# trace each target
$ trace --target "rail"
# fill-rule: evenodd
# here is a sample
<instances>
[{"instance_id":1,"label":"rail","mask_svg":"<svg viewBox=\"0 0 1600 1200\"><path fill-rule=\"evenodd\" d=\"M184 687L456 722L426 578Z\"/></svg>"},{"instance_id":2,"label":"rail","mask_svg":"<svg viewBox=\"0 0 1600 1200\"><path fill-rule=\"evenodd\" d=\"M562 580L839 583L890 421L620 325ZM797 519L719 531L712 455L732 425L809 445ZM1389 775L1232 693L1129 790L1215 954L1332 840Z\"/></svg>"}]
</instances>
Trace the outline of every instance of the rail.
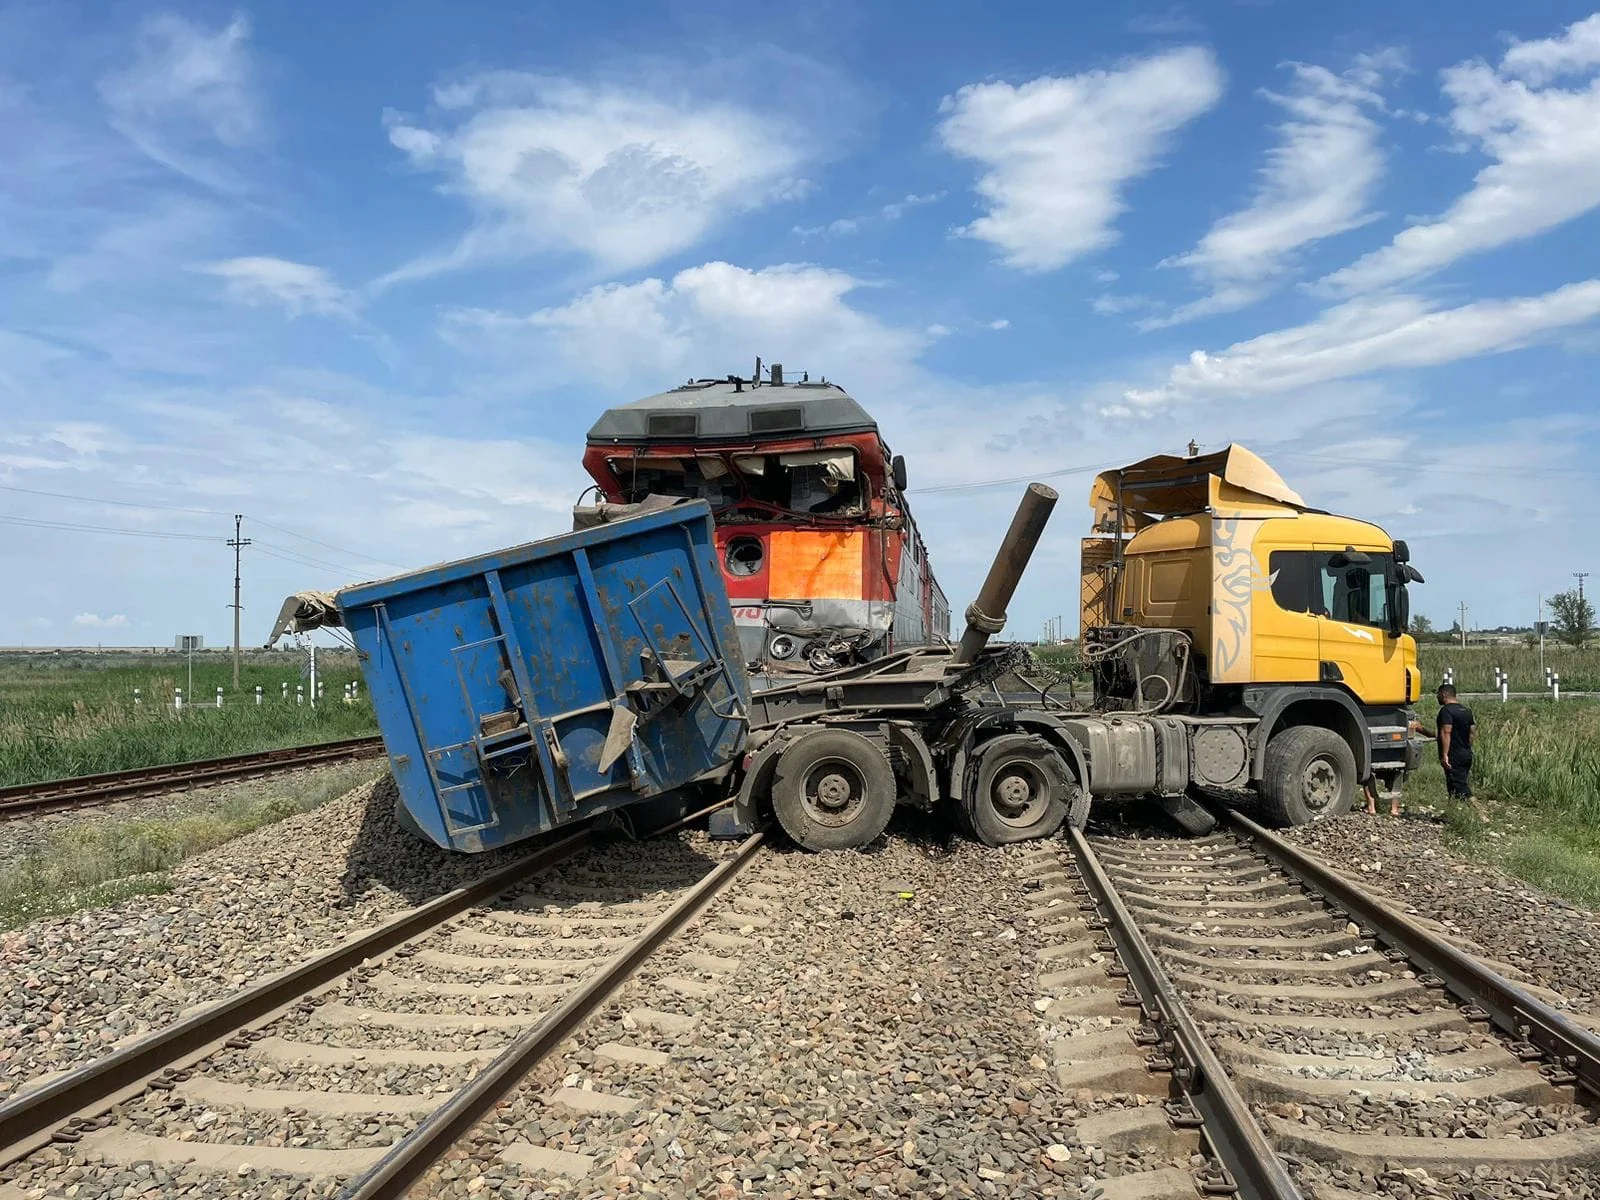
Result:
<instances>
[{"instance_id":1,"label":"rail","mask_svg":"<svg viewBox=\"0 0 1600 1200\"><path fill-rule=\"evenodd\" d=\"M1492 969L1415 922L1394 907L1375 898L1319 860L1241 814L1227 810L1225 816L1237 830L1293 877L1300 879L1357 922L1372 929L1381 940L1404 952L1420 969L1434 974L1451 992L1481 1008L1490 1022L1522 1043L1531 1044L1574 1077L1573 1082L1600 1099L1600 1038Z\"/></svg>"},{"instance_id":2,"label":"rail","mask_svg":"<svg viewBox=\"0 0 1600 1200\"><path fill-rule=\"evenodd\" d=\"M1120 959L1143 1006L1150 1012L1174 1062L1174 1076L1202 1125L1208 1142L1243 1200L1302 1200L1302 1194L1256 1123L1242 1094L1238 1091L1137 925L1081 830L1069 828L1077 868L1105 922Z\"/></svg>"},{"instance_id":3,"label":"rail","mask_svg":"<svg viewBox=\"0 0 1600 1200\"><path fill-rule=\"evenodd\" d=\"M382 739L375 735L260 752L0 787L0 822L62 810L93 806L171 790L262 776L302 767L376 756L384 751Z\"/></svg>"},{"instance_id":4,"label":"rail","mask_svg":"<svg viewBox=\"0 0 1600 1200\"><path fill-rule=\"evenodd\" d=\"M636 971L657 949L698 916L745 867L765 842L766 832L760 830L740 844L736 852L680 898L629 946L583 983L544 1019L514 1040L493 1062L395 1146L364 1175L350 1182L340 1194L341 1200L400 1200L430 1167L442 1159L456 1143Z\"/></svg>"},{"instance_id":5,"label":"rail","mask_svg":"<svg viewBox=\"0 0 1600 1200\"><path fill-rule=\"evenodd\" d=\"M207 1056L239 1030L279 1012L367 961L418 937L472 907L493 899L528 875L547 869L596 844L598 833L587 828L399 916L370 931L109 1054L0 1104L0 1164L8 1163L38 1147L61 1122L103 1109L141 1090L154 1077Z\"/></svg>"},{"instance_id":6,"label":"rail","mask_svg":"<svg viewBox=\"0 0 1600 1200\"><path fill-rule=\"evenodd\" d=\"M286 1016L352 971L441 929L457 917L605 842L611 826L601 822L583 827L525 857L420 906L287 970L177 1021L144 1038L0 1103L0 1166L18 1161L51 1141L74 1142L103 1123L110 1109L150 1088L168 1088L224 1048L245 1046L264 1028ZM490 1064L344 1188L343 1196L366 1200L402 1196L542 1060L553 1052L660 948L697 918L755 858L767 841L764 829L743 841L732 854L695 883L599 971L577 983L560 1003L509 1044ZM667 825L640 838L649 841L674 827Z\"/></svg>"}]
</instances>

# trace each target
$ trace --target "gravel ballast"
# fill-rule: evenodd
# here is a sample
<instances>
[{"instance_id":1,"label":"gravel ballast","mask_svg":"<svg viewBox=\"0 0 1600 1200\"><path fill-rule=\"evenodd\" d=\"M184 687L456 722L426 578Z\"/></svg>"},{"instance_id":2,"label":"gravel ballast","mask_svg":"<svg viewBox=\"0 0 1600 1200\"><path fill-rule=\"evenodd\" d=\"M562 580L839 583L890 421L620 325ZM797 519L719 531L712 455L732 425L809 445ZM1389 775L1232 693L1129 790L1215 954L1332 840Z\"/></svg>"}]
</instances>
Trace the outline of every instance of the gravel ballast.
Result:
<instances>
[{"instance_id":1,"label":"gravel ballast","mask_svg":"<svg viewBox=\"0 0 1600 1200\"><path fill-rule=\"evenodd\" d=\"M1351 814L1283 832L1285 836L1367 887L1394 897L1406 912L1442 923L1448 932L1472 941L1486 957L1513 965L1534 982L1562 994L1575 1011L1600 1017L1600 924L1596 914L1533 887L1497 869L1456 854L1443 844L1442 827L1424 819Z\"/></svg>"},{"instance_id":2,"label":"gravel ballast","mask_svg":"<svg viewBox=\"0 0 1600 1200\"><path fill-rule=\"evenodd\" d=\"M386 775L320 807L268 826L183 862L169 872L175 886L169 893L131 898L113 907L44 920L0 934L0 1096L32 1077L85 1062L120 1041L176 1019L187 1009L238 989L515 858L527 848L471 856L447 854L407 833L393 819L393 783ZM233 784L238 789L263 788L271 779ZM69 819L94 820L98 814L86 811Z\"/></svg>"},{"instance_id":3,"label":"gravel ballast","mask_svg":"<svg viewBox=\"0 0 1600 1200\"><path fill-rule=\"evenodd\" d=\"M431 1197L607 1197L620 1194L680 1196L1076 1196L1085 1165L1054 1161L1045 1150L1073 1141L1071 1110L1048 1065L1035 984L1039 935L1025 916L1032 903L1018 867L1019 850L995 851L962 842L949 849L902 833L867 853L777 854L767 866L753 866L675 951L665 951L580 1033L571 1052L553 1059L420 1190ZM501 1147L521 1139L598 1159L588 1176L566 1183L523 1173L495 1158ZM542 1097L559 1085L640 1097L644 1105L627 1116L577 1116L546 1104ZM691 973L678 959L700 952L738 961L707 997L685 1000L657 982ZM618 1040L669 1051L671 1062L645 1075L596 1060L595 1048ZM654 1036L627 1015L638 1006L696 1017L692 1034Z\"/></svg>"}]
</instances>

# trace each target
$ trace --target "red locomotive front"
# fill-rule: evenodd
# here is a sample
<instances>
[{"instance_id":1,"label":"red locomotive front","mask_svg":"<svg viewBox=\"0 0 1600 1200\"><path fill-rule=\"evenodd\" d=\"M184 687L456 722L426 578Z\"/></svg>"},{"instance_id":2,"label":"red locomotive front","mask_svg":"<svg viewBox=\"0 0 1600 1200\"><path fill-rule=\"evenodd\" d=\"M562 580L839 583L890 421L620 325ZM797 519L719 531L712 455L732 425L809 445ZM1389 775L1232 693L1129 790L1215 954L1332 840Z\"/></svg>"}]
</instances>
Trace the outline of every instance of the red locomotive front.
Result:
<instances>
[{"instance_id":1,"label":"red locomotive front","mask_svg":"<svg viewBox=\"0 0 1600 1200\"><path fill-rule=\"evenodd\" d=\"M890 454L874 421L855 399L827 380L786 383L776 364L766 376L696 379L670 391L606 411L589 432L584 464L608 504L638 504L653 496L704 498L713 508L718 551L747 662L757 671L822 670L949 638L949 612L905 499L905 460Z\"/></svg>"}]
</instances>

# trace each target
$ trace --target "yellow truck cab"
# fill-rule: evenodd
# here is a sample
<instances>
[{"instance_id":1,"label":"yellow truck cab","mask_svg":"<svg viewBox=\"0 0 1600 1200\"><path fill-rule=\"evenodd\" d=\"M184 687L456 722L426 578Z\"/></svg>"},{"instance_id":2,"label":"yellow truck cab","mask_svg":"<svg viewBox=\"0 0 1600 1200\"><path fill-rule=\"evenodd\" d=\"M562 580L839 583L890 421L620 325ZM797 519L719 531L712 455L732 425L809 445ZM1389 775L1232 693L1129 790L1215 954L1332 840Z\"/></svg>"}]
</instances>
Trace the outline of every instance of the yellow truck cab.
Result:
<instances>
[{"instance_id":1,"label":"yellow truck cab","mask_svg":"<svg viewBox=\"0 0 1600 1200\"><path fill-rule=\"evenodd\" d=\"M1264 461L1241 446L1206 455L1152 457L1097 477L1090 495L1095 524L1082 554L1082 650L1095 676L1097 709L1141 716L1163 714L1190 726L1194 785L1205 791L1255 791L1267 819L1297 825L1347 810L1370 778L1386 793L1398 791L1418 752L1408 737L1410 707L1422 689L1414 639L1408 634L1410 582L1421 582L1405 545L1372 523L1311 509Z\"/></svg>"}]
</instances>

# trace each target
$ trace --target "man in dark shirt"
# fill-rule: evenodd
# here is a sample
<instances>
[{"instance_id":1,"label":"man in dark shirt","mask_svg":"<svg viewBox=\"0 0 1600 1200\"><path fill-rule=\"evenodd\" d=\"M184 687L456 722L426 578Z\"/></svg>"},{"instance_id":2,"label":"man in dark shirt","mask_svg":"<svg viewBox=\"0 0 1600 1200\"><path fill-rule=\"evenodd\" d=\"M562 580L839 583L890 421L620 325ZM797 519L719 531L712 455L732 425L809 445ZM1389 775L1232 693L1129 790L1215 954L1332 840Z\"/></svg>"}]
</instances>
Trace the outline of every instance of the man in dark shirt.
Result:
<instances>
[{"instance_id":1,"label":"man in dark shirt","mask_svg":"<svg viewBox=\"0 0 1600 1200\"><path fill-rule=\"evenodd\" d=\"M1437 735L1441 765L1444 769L1448 796L1470 803L1482 821L1488 819L1474 801L1470 786L1469 775L1473 760L1475 721L1471 710L1459 703L1453 686L1446 684L1439 687L1436 693L1440 706L1437 719Z\"/></svg>"}]
</instances>

